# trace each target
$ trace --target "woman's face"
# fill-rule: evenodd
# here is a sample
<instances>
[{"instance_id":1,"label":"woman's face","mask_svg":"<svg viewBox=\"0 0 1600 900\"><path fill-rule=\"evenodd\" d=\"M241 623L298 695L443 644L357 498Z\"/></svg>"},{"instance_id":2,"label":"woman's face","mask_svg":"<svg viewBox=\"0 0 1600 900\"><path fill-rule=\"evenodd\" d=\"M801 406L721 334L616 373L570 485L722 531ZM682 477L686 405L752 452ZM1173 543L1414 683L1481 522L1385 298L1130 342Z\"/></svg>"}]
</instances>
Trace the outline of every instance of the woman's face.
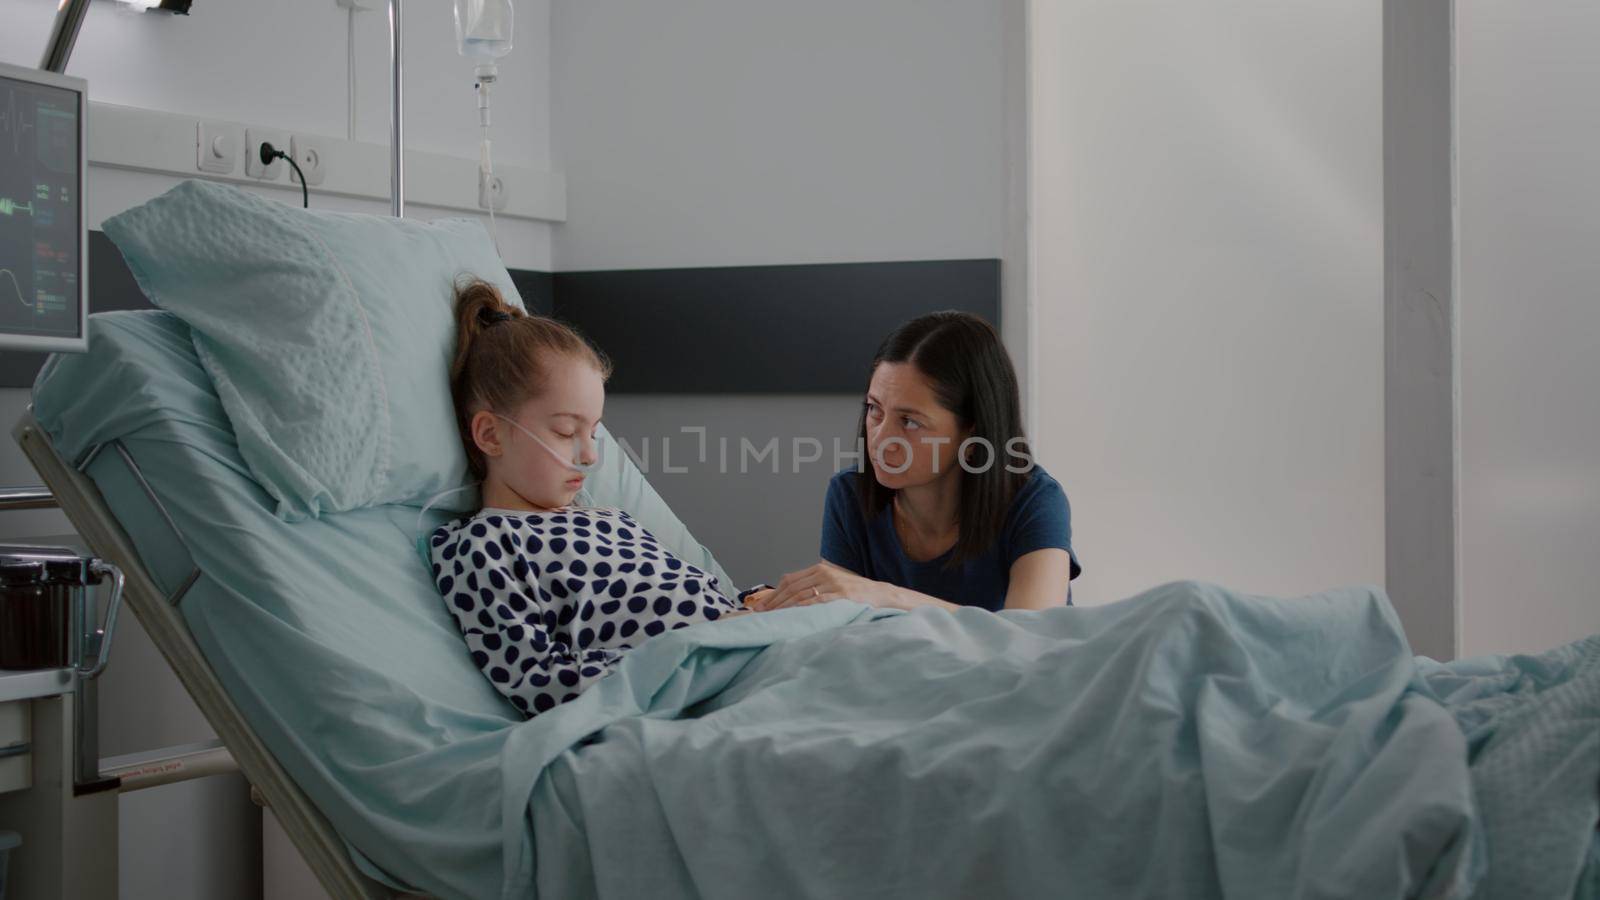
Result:
<instances>
[{"instance_id":1,"label":"woman's face","mask_svg":"<svg viewBox=\"0 0 1600 900\"><path fill-rule=\"evenodd\" d=\"M971 431L962 427L954 413L939 404L932 384L913 364L884 362L875 367L865 403L866 447L876 480L885 487L896 490L928 484L959 470L957 448Z\"/></svg>"},{"instance_id":2,"label":"woman's face","mask_svg":"<svg viewBox=\"0 0 1600 900\"><path fill-rule=\"evenodd\" d=\"M525 403L508 416L515 424L484 410L474 416L474 435L488 460L488 479L497 481L534 508L553 509L570 505L584 484L584 474L567 461L572 460L587 467L598 459L595 436L603 411L605 395L602 375L591 365L575 362L549 367L545 392Z\"/></svg>"}]
</instances>

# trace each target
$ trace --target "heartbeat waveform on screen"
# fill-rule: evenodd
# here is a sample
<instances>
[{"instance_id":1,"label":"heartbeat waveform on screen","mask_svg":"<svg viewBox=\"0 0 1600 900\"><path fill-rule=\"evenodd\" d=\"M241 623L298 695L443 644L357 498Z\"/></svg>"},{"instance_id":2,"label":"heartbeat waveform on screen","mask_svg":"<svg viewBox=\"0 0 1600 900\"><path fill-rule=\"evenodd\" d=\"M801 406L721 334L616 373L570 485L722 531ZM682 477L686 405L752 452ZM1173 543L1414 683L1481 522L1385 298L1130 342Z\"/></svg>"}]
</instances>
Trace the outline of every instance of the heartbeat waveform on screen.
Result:
<instances>
[{"instance_id":1,"label":"heartbeat waveform on screen","mask_svg":"<svg viewBox=\"0 0 1600 900\"><path fill-rule=\"evenodd\" d=\"M33 309L33 304L31 304L24 298L20 289L20 284L12 270L0 268L0 276L5 276L9 281L13 288L17 300L29 309Z\"/></svg>"},{"instance_id":2,"label":"heartbeat waveform on screen","mask_svg":"<svg viewBox=\"0 0 1600 900\"><path fill-rule=\"evenodd\" d=\"M10 131L13 142L13 155L20 156L22 151L23 132L36 126L32 123L23 121L16 99L15 91L8 90L6 107L0 111L0 135Z\"/></svg>"},{"instance_id":3,"label":"heartbeat waveform on screen","mask_svg":"<svg viewBox=\"0 0 1600 900\"><path fill-rule=\"evenodd\" d=\"M31 216L34 212L33 204L30 202L26 204L20 203L10 198L0 197L0 215L10 216L17 212L25 212Z\"/></svg>"}]
</instances>

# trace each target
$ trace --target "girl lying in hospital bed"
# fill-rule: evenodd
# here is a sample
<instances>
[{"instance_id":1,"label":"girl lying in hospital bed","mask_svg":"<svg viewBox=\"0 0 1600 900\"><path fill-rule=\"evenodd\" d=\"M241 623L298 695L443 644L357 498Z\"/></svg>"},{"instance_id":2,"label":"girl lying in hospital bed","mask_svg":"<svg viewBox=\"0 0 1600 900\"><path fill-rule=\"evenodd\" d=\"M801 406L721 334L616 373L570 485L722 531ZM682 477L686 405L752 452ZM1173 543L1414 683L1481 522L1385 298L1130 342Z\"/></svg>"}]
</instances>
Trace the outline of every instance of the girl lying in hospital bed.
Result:
<instances>
[{"instance_id":1,"label":"girl lying in hospital bed","mask_svg":"<svg viewBox=\"0 0 1600 900\"><path fill-rule=\"evenodd\" d=\"M451 368L451 386L459 429L473 474L482 480L480 512L442 525L428 539L433 576L477 663L498 690L527 715L534 716L570 700L607 673L632 646L665 631L746 612L743 600L764 596L765 584L731 597L717 578L675 556L623 510L571 507L595 458L594 433L602 414L610 362L573 330L549 318L527 314L505 302L493 286L477 280L456 291L457 344Z\"/></svg>"}]
</instances>

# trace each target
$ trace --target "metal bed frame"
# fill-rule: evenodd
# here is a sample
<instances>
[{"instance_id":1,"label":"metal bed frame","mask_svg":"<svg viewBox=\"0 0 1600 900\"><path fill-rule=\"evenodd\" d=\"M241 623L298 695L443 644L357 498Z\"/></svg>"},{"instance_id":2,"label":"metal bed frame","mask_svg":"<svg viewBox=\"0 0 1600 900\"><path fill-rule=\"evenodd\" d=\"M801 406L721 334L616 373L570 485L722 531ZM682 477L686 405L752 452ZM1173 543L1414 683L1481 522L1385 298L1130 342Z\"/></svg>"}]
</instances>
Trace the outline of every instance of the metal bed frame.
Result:
<instances>
[{"instance_id":1,"label":"metal bed frame","mask_svg":"<svg viewBox=\"0 0 1600 900\"><path fill-rule=\"evenodd\" d=\"M170 596L161 589L139 556L131 539L111 511L86 470L107 449L123 464L181 545L188 549L181 532L120 439L94 446L75 465L60 455L33 416L31 405L13 428L13 436L92 552L122 569L126 579L125 600L251 784L253 797L273 811L290 839L329 894L339 900L396 900L400 898L424 898L428 895L394 891L359 871L333 826L285 772L227 694L188 629L179 607L183 596L202 574L196 566Z\"/></svg>"}]
</instances>

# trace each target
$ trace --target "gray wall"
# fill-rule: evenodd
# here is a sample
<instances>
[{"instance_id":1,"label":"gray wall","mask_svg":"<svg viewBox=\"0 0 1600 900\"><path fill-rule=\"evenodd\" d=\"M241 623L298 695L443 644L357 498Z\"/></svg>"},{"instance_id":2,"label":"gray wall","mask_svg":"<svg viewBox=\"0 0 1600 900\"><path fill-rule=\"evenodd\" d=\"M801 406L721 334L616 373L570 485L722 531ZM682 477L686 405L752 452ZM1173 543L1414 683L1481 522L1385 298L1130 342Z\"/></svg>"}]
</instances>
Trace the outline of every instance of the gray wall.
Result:
<instances>
[{"instance_id":1,"label":"gray wall","mask_svg":"<svg viewBox=\"0 0 1600 900\"><path fill-rule=\"evenodd\" d=\"M1028 81L1029 77L1028 0L1001 0L1003 76L1002 81L1002 120L1005 185L1001 248L1002 271L1001 334L1017 369L1025 423L1036 423L1036 347L1029 262L1031 253L1030 204L1031 179Z\"/></svg>"},{"instance_id":2,"label":"gray wall","mask_svg":"<svg viewBox=\"0 0 1600 900\"><path fill-rule=\"evenodd\" d=\"M1600 327L1600 108L1595 95L1600 76L1600 6L1584 0L1544 0L1536 5L1457 0L1454 38L1456 92L1460 441L1460 649L1463 654L1536 651L1600 631L1600 396L1600 354L1595 353Z\"/></svg>"},{"instance_id":3,"label":"gray wall","mask_svg":"<svg viewBox=\"0 0 1600 900\"><path fill-rule=\"evenodd\" d=\"M1077 603L1111 602L1170 579L1201 578L1260 593L1292 596L1349 583L1380 583L1384 578L1382 4L1328 0L1294 3L1132 3L1121 0L1032 0L1030 107L1032 256L1038 456L1069 493L1084 576L1073 586Z\"/></svg>"},{"instance_id":4,"label":"gray wall","mask_svg":"<svg viewBox=\"0 0 1600 900\"><path fill-rule=\"evenodd\" d=\"M1600 270L1594 262L1600 192L1591 173L1600 157L1600 119L1592 100L1600 12L1587 3L1545 3L1532 7L1466 0L1385 4L1385 99L1387 294L1388 587L1417 651L1442 658L1494 652L1533 652L1600 630L1600 605L1593 596L1600 565L1593 549L1600 537L1600 411L1592 337L1600 331Z\"/></svg>"},{"instance_id":5,"label":"gray wall","mask_svg":"<svg viewBox=\"0 0 1600 900\"><path fill-rule=\"evenodd\" d=\"M738 0L588 0L555 4L552 11L552 157L568 179L569 217L552 231L552 253L557 270L1002 257L1015 245L1006 241L1008 162L1006 96L1005 6L1013 0L819 0L803 3ZM830 450L835 435L847 443L855 425L857 396L740 398L612 395L607 399L607 427L631 440L666 437L689 425L761 445L775 437L784 449L782 472L719 473L714 461L683 474L651 473L651 481L738 581L769 580L815 559L828 464L811 462L794 473L788 449L796 437L814 437ZM1005 321L1008 341L1026 332ZM760 353L760 346L728 348L730 353ZM1008 209L1020 216L1019 192Z\"/></svg>"},{"instance_id":6,"label":"gray wall","mask_svg":"<svg viewBox=\"0 0 1600 900\"><path fill-rule=\"evenodd\" d=\"M568 180L569 218L553 232L553 251L557 270L996 257L1000 255L1004 187L1001 2L993 0L829 0L795 3L778 0L588 0L554 4L551 21L553 158Z\"/></svg>"}]
</instances>

